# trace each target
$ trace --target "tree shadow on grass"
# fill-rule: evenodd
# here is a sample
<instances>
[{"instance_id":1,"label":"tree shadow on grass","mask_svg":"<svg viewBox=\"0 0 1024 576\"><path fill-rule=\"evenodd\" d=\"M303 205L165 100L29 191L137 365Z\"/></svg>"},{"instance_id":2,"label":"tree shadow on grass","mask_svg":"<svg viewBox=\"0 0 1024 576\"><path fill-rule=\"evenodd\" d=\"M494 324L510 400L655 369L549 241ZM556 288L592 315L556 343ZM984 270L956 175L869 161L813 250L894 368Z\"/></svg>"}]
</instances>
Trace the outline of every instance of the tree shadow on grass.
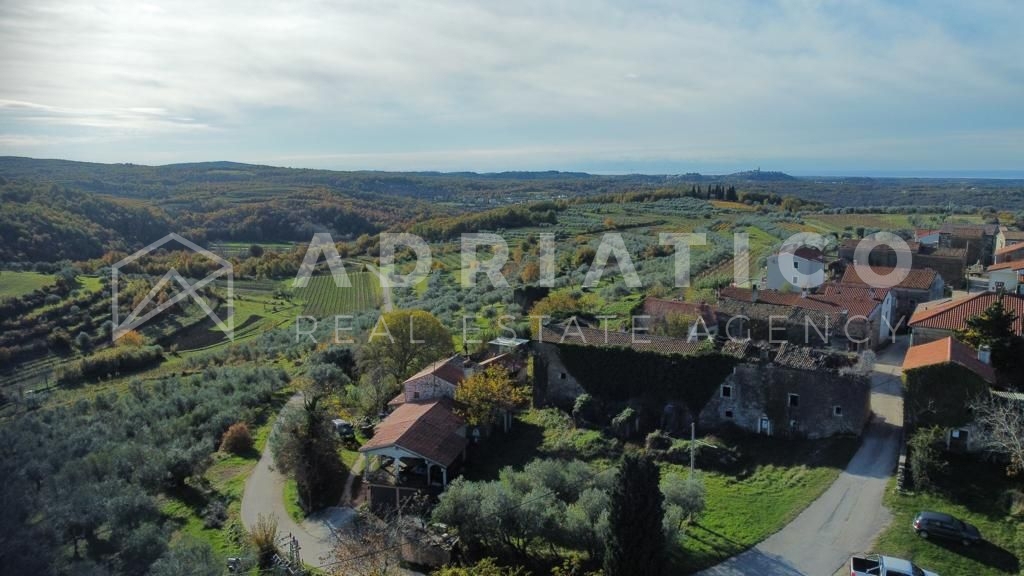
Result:
<instances>
[{"instance_id":1,"label":"tree shadow on grass","mask_svg":"<svg viewBox=\"0 0 1024 576\"><path fill-rule=\"evenodd\" d=\"M517 418L508 434L497 430L489 437L469 446L466 465L463 470L463 476L469 480L479 481L497 479L500 470L506 466L520 468L535 458L544 439L544 428Z\"/></svg>"},{"instance_id":2,"label":"tree shadow on grass","mask_svg":"<svg viewBox=\"0 0 1024 576\"><path fill-rule=\"evenodd\" d=\"M750 477L762 466L770 466L786 468L797 466L812 468L826 467L840 470L845 469L860 446L860 439L853 436L837 436L819 440L772 438L760 436L747 436L728 440L737 447L740 455L739 460L730 466L720 466L719 471L732 475L741 481Z\"/></svg>"},{"instance_id":3,"label":"tree shadow on grass","mask_svg":"<svg viewBox=\"0 0 1024 576\"><path fill-rule=\"evenodd\" d=\"M1012 574L1018 573L1020 569L1020 561L1013 553L991 542L986 541L970 546L965 546L957 542L933 539L932 543L942 547L951 552L979 563Z\"/></svg>"}]
</instances>

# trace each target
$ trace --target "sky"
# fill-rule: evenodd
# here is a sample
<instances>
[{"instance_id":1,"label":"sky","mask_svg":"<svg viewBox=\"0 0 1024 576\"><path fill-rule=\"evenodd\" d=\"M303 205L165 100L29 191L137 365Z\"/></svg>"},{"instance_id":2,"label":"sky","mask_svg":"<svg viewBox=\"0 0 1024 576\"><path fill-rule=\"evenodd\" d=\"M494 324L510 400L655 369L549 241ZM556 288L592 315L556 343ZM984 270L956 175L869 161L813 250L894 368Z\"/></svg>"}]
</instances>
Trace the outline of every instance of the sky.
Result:
<instances>
[{"instance_id":1,"label":"sky","mask_svg":"<svg viewBox=\"0 0 1024 576\"><path fill-rule=\"evenodd\" d=\"M313 168L440 171L575 170L603 173L719 173L758 168L799 174L966 173L1024 172L1024 1L707 1L453 1L395 2L388 0L263 2L259 1L73 2L0 0L0 155L149 164L221 160Z\"/></svg>"}]
</instances>

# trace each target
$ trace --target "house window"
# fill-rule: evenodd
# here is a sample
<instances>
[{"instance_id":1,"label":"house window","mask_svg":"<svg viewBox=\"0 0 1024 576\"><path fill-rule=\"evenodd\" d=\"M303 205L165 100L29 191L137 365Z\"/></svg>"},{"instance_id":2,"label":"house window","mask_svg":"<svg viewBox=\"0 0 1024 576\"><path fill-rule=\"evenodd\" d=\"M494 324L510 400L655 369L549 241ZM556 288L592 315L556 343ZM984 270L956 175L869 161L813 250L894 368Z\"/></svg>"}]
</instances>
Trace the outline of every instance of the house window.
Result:
<instances>
[{"instance_id":1,"label":"house window","mask_svg":"<svg viewBox=\"0 0 1024 576\"><path fill-rule=\"evenodd\" d=\"M799 262L795 261L794 262L794 267L795 269L799 269Z\"/></svg>"},{"instance_id":2,"label":"house window","mask_svg":"<svg viewBox=\"0 0 1024 576\"><path fill-rule=\"evenodd\" d=\"M561 372L560 374L560 378L561 380L565 380L567 379L567 375L565 372Z\"/></svg>"},{"instance_id":3,"label":"house window","mask_svg":"<svg viewBox=\"0 0 1024 576\"><path fill-rule=\"evenodd\" d=\"M799 407L799 395L791 393L788 396L788 406L792 408Z\"/></svg>"},{"instance_id":4,"label":"house window","mask_svg":"<svg viewBox=\"0 0 1024 576\"><path fill-rule=\"evenodd\" d=\"M733 418L733 412L732 410L728 410L726 411L725 412L725 417L731 419Z\"/></svg>"},{"instance_id":5,"label":"house window","mask_svg":"<svg viewBox=\"0 0 1024 576\"><path fill-rule=\"evenodd\" d=\"M795 276L793 278L792 284L796 285L798 282L798 278L799 277Z\"/></svg>"},{"instance_id":6,"label":"house window","mask_svg":"<svg viewBox=\"0 0 1024 576\"><path fill-rule=\"evenodd\" d=\"M842 406L836 405L837 406L833 406L833 416L837 417L841 417L843 415L843 411Z\"/></svg>"},{"instance_id":7,"label":"house window","mask_svg":"<svg viewBox=\"0 0 1024 576\"><path fill-rule=\"evenodd\" d=\"M732 398L732 385L721 385L721 398Z\"/></svg>"},{"instance_id":8,"label":"house window","mask_svg":"<svg viewBox=\"0 0 1024 576\"><path fill-rule=\"evenodd\" d=\"M790 420L789 425L791 430L798 430L799 428L799 422L796 420Z\"/></svg>"},{"instance_id":9,"label":"house window","mask_svg":"<svg viewBox=\"0 0 1024 576\"><path fill-rule=\"evenodd\" d=\"M413 394L413 398L415 399L419 399L420 397L420 393L419 391L415 391Z\"/></svg>"}]
</instances>

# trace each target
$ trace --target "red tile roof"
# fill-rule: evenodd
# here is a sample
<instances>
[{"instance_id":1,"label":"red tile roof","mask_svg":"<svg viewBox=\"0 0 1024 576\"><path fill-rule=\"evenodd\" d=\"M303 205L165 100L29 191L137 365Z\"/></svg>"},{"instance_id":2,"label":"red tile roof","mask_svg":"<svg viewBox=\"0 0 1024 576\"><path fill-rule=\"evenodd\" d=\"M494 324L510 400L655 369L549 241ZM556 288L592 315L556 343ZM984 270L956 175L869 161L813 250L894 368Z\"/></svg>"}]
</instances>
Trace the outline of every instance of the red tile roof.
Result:
<instances>
[{"instance_id":1,"label":"red tile roof","mask_svg":"<svg viewBox=\"0 0 1024 576\"><path fill-rule=\"evenodd\" d=\"M452 410L450 401L445 398L423 403L404 403L377 425L374 436L359 449L360 452L370 452L374 450L395 446L446 467L452 464L467 446L467 439L458 433L465 423Z\"/></svg>"},{"instance_id":2,"label":"red tile roof","mask_svg":"<svg viewBox=\"0 0 1024 576\"><path fill-rule=\"evenodd\" d=\"M504 353L483 360L478 363L478 367L485 370L490 367L495 366L500 366L511 372L517 371L522 368L522 363L516 356L511 353Z\"/></svg>"},{"instance_id":3,"label":"red tile roof","mask_svg":"<svg viewBox=\"0 0 1024 576\"><path fill-rule=\"evenodd\" d=\"M884 298L887 291L876 290L875 296L871 299L869 291L851 287L848 291L832 288L832 294L828 293L829 288L825 288L825 292L805 295L798 293L783 292L771 290L759 290L757 300L760 303L831 313L838 315L845 311L850 316L869 316ZM735 287L726 287L719 290L719 298L753 303L753 290Z\"/></svg>"},{"instance_id":4,"label":"red tile roof","mask_svg":"<svg viewBox=\"0 0 1024 576\"><path fill-rule=\"evenodd\" d=\"M465 372L463 368L463 359L461 355L455 355L449 358L439 360L427 366L406 380L407 382L431 375L454 385L458 385L465 377Z\"/></svg>"},{"instance_id":5,"label":"red tile roof","mask_svg":"<svg viewBox=\"0 0 1024 576\"><path fill-rule=\"evenodd\" d=\"M994 253L995 255L1000 256L1024 250L1024 242L1016 243L1017 244L1007 245L998 249Z\"/></svg>"},{"instance_id":6,"label":"red tile roof","mask_svg":"<svg viewBox=\"0 0 1024 576\"><path fill-rule=\"evenodd\" d=\"M700 316L708 327L717 323L717 317L713 308L706 303L697 304L679 301L649 297L644 300L643 310L645 314L657 318L664 318L670 315L685 315L695 317Z\"/></svg>"},{"instance_id":7,"label":"red tile roof","mask_svg":"<svg viewBox=\"0 0 1024 576\"><path fill-rule=\"evenodd\" d=\"M1012 261L995 264L988 267L986 271L995 271L1007 269L1015 270L1019 270L1024 269L1024 260L1012 260Z\"/></svg>"},{"instance_id":8,"label":"red tile roof","mask_svg":"<svg viewBox=\"0 0 1024 576\"><path fill-rule=\"evenodd\" d=\"M990 384L994 384L996 380L994 371L992 367L978 359L973 349L951 337L910 347L905 357L902 368L906 372L916 369L931 366L952 363L957 364L970 370Z\"/></svg>"},{"instance_id":9,"label":"red tile roof","mask_svg":"<svg viewBox=\"0 0 1024 576\"><path fill-rule=\"evenodd\" d=\"M707 340L703 339L693 342L682 339L643 333L623 332L610 329L606 330L586 327L571 322L563 326L545 326L540 334L540 338L534 337L539 341L551 344L566 344L602 347L620 347L631 348L639 351L654 352L664 354L693 354L706 350Z\"/></svg>"},{"instance_id":10,"label":"red tile roof","mask_svg":"<svg viewBox=\"0 0 1024 576\"><path fill-rule=\"evenodd\" d=\"M932 285L937 275L935 271L929 268L913 269L909 270L908 275L895 287L906 289L928 290ZM849 265L845 270L840 283L847 284L853 284L868 285L859 275L857 271L857 266ZM872 266L871 269L875 274L882 276L890 274L895 269L892 267Z\"/></svg>"},{"instance_id":11,"label":"red tile roof","mask_svg":"<svg viewBox=\"0 0 1024 576\"><path fill-rule=\"evenodd\" d=\"M952 331L963 330L966 326L966 320L980 315L991 305L1002 298L1004 306L1016 313L1017 317L1013 327L1014 332L1020 336L1024 331L1024 297L1009 293L1001 295L991 292L981 292L967 297L918 308L912 316L908 324L912 328L918 327Z\"/></svg>"}]
</instances>

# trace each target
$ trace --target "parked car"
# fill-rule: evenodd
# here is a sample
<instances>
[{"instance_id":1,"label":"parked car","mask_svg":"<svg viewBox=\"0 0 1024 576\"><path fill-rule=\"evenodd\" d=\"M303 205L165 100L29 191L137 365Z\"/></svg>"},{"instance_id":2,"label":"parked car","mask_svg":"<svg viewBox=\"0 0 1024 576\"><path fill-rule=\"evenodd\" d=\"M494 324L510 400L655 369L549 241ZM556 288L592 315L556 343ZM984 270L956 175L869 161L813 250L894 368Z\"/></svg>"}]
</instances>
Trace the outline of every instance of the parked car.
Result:
<instances>
[{"instance_id":1,"label":"parked car","mask_svg":"<svg viewBox=\"0 0 1024 576\"><path fill-rule=\"evenodd\" d=\"M869 555L865 556L852 556L850 563L850 576L939 576L936 573L922 569L908 560L878 555Z\"/></svg>"},{"instance_id":2,"label":"parked car","mask_svg":"<svg viewBox=\"0 0 1024 576\"><path fill-rule=\"evenodd\" d=\"M342 439L354 437L354 433L355 433L353 425L349 422L343 419L335 419L331 421L335 430Z\"/></svg>"},{"instance_id":3,"label":"parked car","mask_svg":"<svg viewBox=\"0 0 1024 576\"><path fill-rule=\"evenodd\" d=\"M923 538L939 538L957 541L966 546L976 544L982 541L982 536L976 527L947 514L929 511L921 511L914 517L913 528L918 535Z\"/></svg>"}]
</instances>

